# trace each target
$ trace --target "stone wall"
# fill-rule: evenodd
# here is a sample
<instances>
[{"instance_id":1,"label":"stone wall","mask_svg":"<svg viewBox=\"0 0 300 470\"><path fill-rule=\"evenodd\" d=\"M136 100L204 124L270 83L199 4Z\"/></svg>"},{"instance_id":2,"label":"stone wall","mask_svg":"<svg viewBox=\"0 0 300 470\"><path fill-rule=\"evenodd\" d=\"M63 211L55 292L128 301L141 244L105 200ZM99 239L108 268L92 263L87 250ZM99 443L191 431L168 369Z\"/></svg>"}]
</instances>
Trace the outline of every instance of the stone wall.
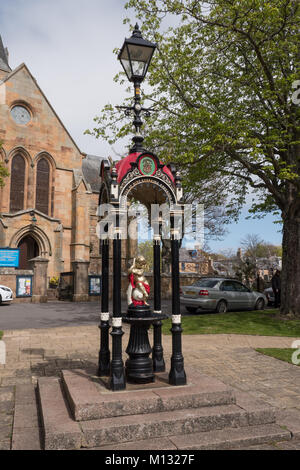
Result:
<instances>
[{"instance_id":1,"label":"stone wall","mask_svg":"<svg viewBox=\"0 0 300 470\"><path fill-rule=\"evenodd\" d=\"M13 302L19 303L23 302L21 303L27 302L25 303L31 302L32 298L16 298L16 276L19 275L25 276L28 275L33 275L33 270L17 270L13 268L0 268L0 284L5 286L11 288L13 292L13 298L14 298Z\"/></svg>"},{"instance_id":2,"label":"stone wall","mask_svg":"<svg viewBox=\"0 0 300 470\"><path fill-rule=\"evenodd\" d=\"M5 179L5 186L0 189L0 211L2 215L0 222L0 246L8 246L14 248L18 245L19 239L28 234L35 238L39 246L39 256L49 258L48 277L57 276L60 272L72 270L72 261L82 259L88 261L90 248L88 203L90 196L85 187L80 187L77 195L77 185L74 181L74 172L81 172L83 155L50 104L27 67L23 64L12 72L3 86L6 90L0 108L0 140L3 144L0 154L0 160L10 173L13 157L17 154L21 154L25 161L25 175L24 210L16 214L10 214L10 178ZM36 207L36 189L37 163L41 157L45 158L50 165L49 211L48 215L35 212L36 222L32 228L30 211ZM19 125L13 120L10 110L16 104L26 106L32 115L29 123L25 125Z\"/></svg>"}]
</instances>

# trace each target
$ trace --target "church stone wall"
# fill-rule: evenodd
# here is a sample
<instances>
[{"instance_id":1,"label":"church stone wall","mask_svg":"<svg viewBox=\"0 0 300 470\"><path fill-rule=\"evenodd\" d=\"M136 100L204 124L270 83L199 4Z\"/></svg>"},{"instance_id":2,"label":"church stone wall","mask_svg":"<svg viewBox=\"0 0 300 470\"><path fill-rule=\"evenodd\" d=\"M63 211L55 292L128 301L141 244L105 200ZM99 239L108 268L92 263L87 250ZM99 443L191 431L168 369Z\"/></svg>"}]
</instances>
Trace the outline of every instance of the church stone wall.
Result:
<instances>
[{"instance_id":1,"label":"church stone wall","mask_svg":"<svg viewBox=\"0 0 300 470\"><path fill-rule=\"evenodd\" d=\"M0 79L7 79L4 84L5 90L0 107L0 139L3 143L3 149L0 156L3 163L11 174L11 163L15 153L21 153L26 163L24 209L21 214L10 214L10 177L6 179L4 188L0 189L0 210L4 222L0 226L0 234L1 246L7 246L16 247L19 240L17 234L24 229L24 236L29 234L36 238L40 249L39 255L49 258L47 277L50 278L72 270L72 262L78 260L89 261L91 232L96 224L94 218L90 224L91 202L95 205L98 195L93 198L92 194L83 182L78 186L74 180L74 171L81 173L83 156L54 111L24 63L10 74L0 71ZM36 185L36 169L38 160L42 154L50 164L49 215L40 214L35 211L36 222L32 226L32 217L30 211L35 209ZM31 114L31 121L25 125L17 125L11 115L11 109L15 104L25 105ZM95 242L95 260L93 270L99 270L97 246Z\"/></svg>"}]
</instances>

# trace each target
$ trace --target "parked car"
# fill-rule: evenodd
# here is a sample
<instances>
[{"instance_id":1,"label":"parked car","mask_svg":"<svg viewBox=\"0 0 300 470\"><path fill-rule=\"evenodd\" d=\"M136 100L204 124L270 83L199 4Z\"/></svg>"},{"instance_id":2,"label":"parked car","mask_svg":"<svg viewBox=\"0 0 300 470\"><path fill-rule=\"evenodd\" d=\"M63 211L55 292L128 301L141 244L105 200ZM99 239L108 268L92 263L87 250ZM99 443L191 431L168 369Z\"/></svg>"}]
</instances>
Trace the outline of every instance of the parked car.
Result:
<instances>
[{"instance_id":1,"label":"parked car","mask_svg":"<svg viewBox=\"0 0 300 470\"><path fill-rule=\"evenodd\" d=\"M274 305L275 303L275 299L274 292L272 288L273 287L271 287L264 290L264 294L266 297L268 301L268 305Z\"/></svg>"},{"instance_id":2,"label":"parked car","mask_svg":"<svg viewBox=\"0 0 300 470\"><path fill-rule=\"evenodd\" d=\"M253 291L238 281L223 277L225 278L202 278L190 286L182 286L180 293L180 297L181 305L185 306L186 310L191 313L196 313L197 309L206 310L213 310L219 313L224 313L230 310L245 310L250 309L263 310L268 302L267 297L261 293Z\"/></svg>"},{"instance_id":3,"label":"parked car","mask_svg":"<svg viewBox=\"0 0 300 470\"><path fill-rule=\"evenodd\" d=\"M12 301L13 299L13 294L12 290L8 287L1 285L0 286L0 304L4 303L8 303Z\"/></svg>"}]
</instances>

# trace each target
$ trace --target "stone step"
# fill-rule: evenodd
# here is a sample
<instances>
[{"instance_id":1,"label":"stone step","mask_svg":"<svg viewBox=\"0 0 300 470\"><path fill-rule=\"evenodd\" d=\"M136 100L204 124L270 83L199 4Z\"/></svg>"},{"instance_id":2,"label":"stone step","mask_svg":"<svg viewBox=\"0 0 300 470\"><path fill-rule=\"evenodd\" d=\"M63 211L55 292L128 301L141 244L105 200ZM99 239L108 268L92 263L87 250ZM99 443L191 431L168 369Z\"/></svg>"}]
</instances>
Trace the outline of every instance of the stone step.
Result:
<instances>
[{"instance_id":1,"label":"stone step","mask_svg":"<svg viewBox=\"0 0 300 470\"><path fill-rule=\"evenodd\" d=\"M128 414L107 417L91 420L89 413L86 421L77 422L73 419L61 379L44 377L38 380L38 391L43 429L43 447L47 450L65 450L111 446L129 445L137 446L146 444L146 440L151 440L157 449L168 449L169 443L174 448L198 448L199 441L206 445L208 441L201 441L207 433L218 436L219 431L225 430L216 443L222 445L223 436L229 435L227 441L234 446L238 445L236 437L240 429L248 435L246 430L251 427L250 434L251 439L264 437L262 426L274 424L276 420L275 409L264 403L256 400L241 391L226 397L233 397L233 403L217 405L204 401L204 406L195 405L203 403L193 389L195 383L185 387L160 387L142 391L142 396L136 398L137 390L114 393L106 389L102 391L101 399L105 402L102 409L118 415L118 409ZM98 399L98 380L88 377L84 371L63 372L65 386L72 384L73 395L82 396L86 393L97 393L92 399ZM223 391L227 388L217 380L202 376L206 388L211 384ZM289 435L281 433L280 427L267 427L265 432L270 431L271 441L275 431L279 433L278 439L282 440ZM157 411L157 396L161 403L170 403L170 411ZM252 440L250 444L245 439L242 444L245 446L258 443ZM140 407L137 414L132 414L133 405L137 411L137 402ZM173 400L178 400L179 407L175 410ZM254 435L257 425L261 431L258 436ZM191 407L183 408L184 399ZM85 380L76 382L76 375ZM85 416L82 410L81 419ZM84 389L79 388L84 383ZM99 400L96 404L99 409Z\"/></svg>"},{"instance_id":2,"label":"stone step","mask_svg":"<svg viewBox=\"0 0 300 470\"><path fill-rule=\"evenodd\" d=\"M191 435L195 433L200 433L219 430L227 428L240 428L263 424L272 424L275 420L274 412L270 407L255 409L250 406L242 408L236 405L223 405L219 406L204 407L196 409L187 409L148 414L124 416L90 421L81 422L81 427L88 448L93 448L108 445L128 442L132 442L154 438L175 436L180 435Z\"/></svg>"},{"instance_id":3,"label":"stone step","mask_svg":"<svg viewBox=\"0 0 300 470\"><path fill-rule=\"evenodd\" d=\"M118 451L160 450L226 450L243 448L254 445L259 445L282 441L289 441L291 438L291 433L275 424L266 424L268 425L252 426L237 428L227 428L222 430L218 430L177 436L171 436L167 438L142 440L134 442L130 442L118 445ZM115 450L117 445L109 445L95 448L94 450Z\"/></svg>"},{"instance_id":4,"label":"stone step","mask_svg":"<svg viewBox=\"0 0 300 470\"><path fill-rule=\"evenodd\" d=\"M42 436L43 440L43 446L45 450L65 450L80 449L84 444L83 436L80 428L77 422L72 419L67 402L64 397L60 379L51 377L44 377L39 379L38 384L38 390L39 400L43 430Z\"/></svg>"},{"instance_id":5,"label":"stone step","mask_svg":"<svg viewBox=\"0 0 300 470\"><path fill-rule=\"evenodd\" d=\"M12 450L41 450L41 433L37 402L36 392L34 386L31 384L18 384L16 388L15 404L12 443Z\"/></svg>"},{"instance_id":6,"label":"stone step","mask_svg":"<svg viewBox=\"0 0 300 470\"><path fill-rule=\"evenodd\" d=\"M233 390L218 380L204 375L192 376L188 385L183 387L172 387L167 384L167 374L157 374L157 384L138 389L128 386L126 391L112 393L101 383L98 377L94 377L82 370L62 371L63 384L73 418L77 421L84 421L121 416L145 414L185 409L195 409L200 407L235 404L236 398Z\"/></svg>"}]
</instances>

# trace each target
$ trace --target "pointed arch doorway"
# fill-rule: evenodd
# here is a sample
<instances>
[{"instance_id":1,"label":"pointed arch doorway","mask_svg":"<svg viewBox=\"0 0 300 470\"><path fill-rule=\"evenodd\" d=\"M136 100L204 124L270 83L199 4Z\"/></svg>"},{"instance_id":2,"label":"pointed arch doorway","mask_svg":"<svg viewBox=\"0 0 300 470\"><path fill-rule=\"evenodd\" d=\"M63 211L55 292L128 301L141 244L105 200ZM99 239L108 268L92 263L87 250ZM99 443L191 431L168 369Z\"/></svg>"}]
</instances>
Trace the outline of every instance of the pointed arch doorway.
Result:
<instances>
[{"instance_id":1,"label":"pointed arch doorway","mask_svg":"<svg viewBox=\"0 0 300 470\"><path fill-rule=\"evenodd\" d=\"M39 248L38 244L32 236L28 235L21 239L21 240L18 245L18 248L20 248L20 260L19 269L23 270L27 270L31 268L30 267L29 260L30 260L38 256L39 256Z\"/></svg>"}]
</instances>

